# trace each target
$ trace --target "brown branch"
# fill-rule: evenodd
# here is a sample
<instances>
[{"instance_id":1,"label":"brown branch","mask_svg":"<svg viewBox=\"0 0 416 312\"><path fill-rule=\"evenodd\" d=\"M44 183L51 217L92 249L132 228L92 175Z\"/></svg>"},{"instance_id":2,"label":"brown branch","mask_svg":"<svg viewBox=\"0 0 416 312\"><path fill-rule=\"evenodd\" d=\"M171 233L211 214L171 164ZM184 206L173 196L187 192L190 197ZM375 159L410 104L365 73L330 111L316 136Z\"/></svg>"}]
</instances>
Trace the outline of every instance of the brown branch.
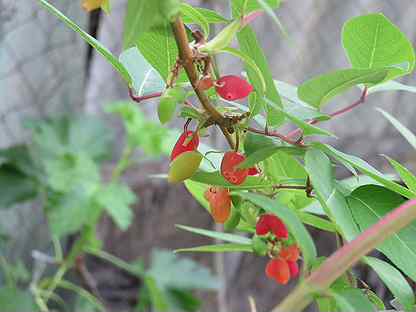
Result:
<instances>
[{"instance_id":1,"label":"brown branch","mask_svg":"<svg viewBox=\"0 0 416 312\"><path fill-rule=\"evenodd\" d=\"M346 243L343 247L339 249L324 262L307 278L298 286L276 307L271 312L288 312L286 311L296 312L301 311L311 303L316 293L325 291L338 278L348 270L363 257L392 235L398 232L413 222L416 218L416 199L408 201L385 216L350 242Z\"/></svg>"},{"instance_id":2,"label":"brown branch","mask_svg":"<svg viewBox=\"0 0 416 312\"><path fill-rule=\"evenodd\" d=\"M216 108L211 104L209 99L205 93L198 86L199 76L197 71L194 65L193 58L193 52L189 45L189 43L185 27L183 22L180 16L178 15L175 20L172 24L172 28L175 39L178 47L179 53L179 57L193 88L200 102L204 109L208 112L215 122L220 128L232 149L234 148L234 143L232 138L228 131L224 125L224 118L222 114L216 110Z\"/></svg>"},{"instance_id":3,"label":"brown branch","mask_svg":"<svg viewBox=\"0 0 416 312\"><path fill-rule=\"evenodd\" d=\"M341 109L330 114L328 115L333 118L334 117L341 115L350 111L361 104L364 103L367 97L368 93L368 89L366 86L363 90L361 95L359 99L351 104ZM287 137L291 138L299 135L302 133L302 129L298 128L288 134ZM308 123L312 125L319 123L321 121L316 119L315 119L311 121Z\"/></svg>"},{"instance_id":4,"label":"brown branch","mask_svg":"<svg viewBox=\"0 0 416 312\"><path fill-rule=\"evenodd\" d=\"M277 132L271 132L267 130L264 131L250 127L246 128L247 131L272 137L276 137L285 142L292 145L299 147L305 147L303 141L297 141L293 140L289 137Z\"/></svg>"}]
</instances>

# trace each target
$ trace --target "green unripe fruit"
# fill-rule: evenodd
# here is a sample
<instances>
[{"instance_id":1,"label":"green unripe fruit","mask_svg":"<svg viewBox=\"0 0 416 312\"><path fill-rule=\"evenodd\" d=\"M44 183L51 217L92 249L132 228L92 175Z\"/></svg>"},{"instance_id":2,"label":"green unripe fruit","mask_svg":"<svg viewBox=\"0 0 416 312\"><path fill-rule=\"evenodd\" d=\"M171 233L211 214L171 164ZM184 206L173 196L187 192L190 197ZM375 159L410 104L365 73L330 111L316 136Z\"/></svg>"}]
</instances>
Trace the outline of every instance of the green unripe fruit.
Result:
<instances>
[{"instance_id":1,"label":"green unripe fruit","mask_svg":"<svg viewBox=\"0 0 416 312\"><path fill-rule=\"evenodd\" d=\"M266 242L260 237L258 236L254 236L252 240L252 246L254 253L260 256L264 256L266 255L268 251L268 247Z\"/></svg>"},{"instance_id":2,"label":"green unripe fruit","mask_svg":"<svg viewBox=\"0 0 416 312\"><path fill-rule=\"evenodd\" d=\"M234 230L238 225L240 221L240 214L238 210L234 207L233 206L231 213L231 215L224 225L224 230L228 232L230 232Z\"/></svg>"},{"instance_id":3,"label":"green unripe fruit","mask_svg":"<svg viewBox=\"0 0 416 312\"><path fill-rule=\"evenodd\" d=\"M193 176L198 169L203 158L203 155L197 151L188 151L190 152L185 152L176 157L171 163L168 175L168 181L171 183L175 183L182 182L187 179Z\"/></svg>"}]
</instances>

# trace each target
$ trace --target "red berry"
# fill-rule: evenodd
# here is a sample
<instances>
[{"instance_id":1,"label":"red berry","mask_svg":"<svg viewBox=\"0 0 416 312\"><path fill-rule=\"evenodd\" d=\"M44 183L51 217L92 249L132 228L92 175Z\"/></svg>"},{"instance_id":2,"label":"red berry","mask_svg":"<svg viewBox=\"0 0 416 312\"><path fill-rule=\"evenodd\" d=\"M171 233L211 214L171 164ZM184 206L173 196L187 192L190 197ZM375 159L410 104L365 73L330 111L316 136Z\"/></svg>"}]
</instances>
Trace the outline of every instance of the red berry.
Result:
<instances>
[{"instance_id":1,"label":"red berry","mask_svg":"<svg viewBox=\"0 0 416 312\"><path fill-rule=\"evenodd\" d=\"M251 167L253 168L249 168L248 173L249 176L255 176L259 174L261 172L255 167Z\"/></svg>"},{"instance_id":2,"label":"red berry","mask_svg":"<svg viewBox=\"0 0 416 312\"><path fill-rule=\"evenodd\" d=\"M281 258L275 258L271 260L267 263L266 270L265 269L266 274L269 278L273 278L278 283L283 285L287 284L290 278L290 270L287 261Z\"/></svg>"},{"instance_id":3,"label":"red berry","mask_svg":"<svg viewBox=\"0 0 416 312\"><path fill-rule=\"evenodd\" d=\"M171 161L173 161L176 157L185 152L192 151L196 150L198 148L199 144L199 138L198 133L191 131L184 131L178 139L172 151L171 156Z\"/></svg>"},{"instance_id":4,"label":"red berry","mask_svg":"<svg viewBox=\"0 0 416 312\"><path fill-rule=\"evenodd\" d=\"M216 85L216 90L219 96L227 100L232 101L241 99L245 98L254 90L252 85L247 82L246 80L234 75L227 75L229 76L224 76L217 80Z\"/></svg>"},{"instance_id":5,"label":"red berry","mask_svg":"<svg viewBox=\"0 0 416 312\"><path fill-rule=\"evenodd\" d=\"M272 214L264 214L262 215L261 215L256 225L256 234L259 235L265 235L270 232L271 232L279 239L287 239L288 237L288 231L285 225L281 220L281 219L276 216Z\"/></svg>"},{"instance_id":6,"label":"red berry","mask_svg":"<svg viewBox=\"0 0 416 312\"><path fill-rule=\"evenodd\" d=\"M300 255L300 251L297 245L290 245L290 246L282 248L279 254L279 256L288 261L294 262L298 260Z\"/></svg>"},{"instance_id":7,"label":"red berry","mask_svg":"<svg viewBox=\"0 0 416 312\"><path fill-rule=\"evenodd\" d=\"M208 77L203 77L202 79L198 81L198 88L199 88L204 91L208 90L209 89L214 85L213 81L211 77L207 76Z\"/></svg>"},{"instance_id":8,"label":"red berry","mask_svg":"<svg viewBox=\"0 0 416 312\"><path fill-rule=\"evenodd\" d=\"M287 261L288 267L289 267L290 275L291 278L295 278L299 276L299 267L297 263L298 262L292 261Z\"/></svg>"},{"instance_id":9,"label":"red berry","mask_svg":"<svg viewBox=\"0 0 416 312\"><path fill-rule=\"evenodd\" d=\"M227 189L219 187L210 187L204 194L205 198L209 201L210 205L210 212L216 223L220 223L222 224L226 222L229 218L231 213L231 197L229 192Z\"/></svg>"},{"instance_id":10,"label":"red berry","mask_svg":"<svg viewBox=\"0 0 416 312\"><path fill-rule=\"evenodd\" d=\"M221 163L221 173L224 178L230 183L235 185L239 185L244 182L248 175L248 169L244 169L236 168L239 164L243 162L246 158L245 156L237 152L233 151L230 151L225 153Z\"/></svg>"}]
</instances>

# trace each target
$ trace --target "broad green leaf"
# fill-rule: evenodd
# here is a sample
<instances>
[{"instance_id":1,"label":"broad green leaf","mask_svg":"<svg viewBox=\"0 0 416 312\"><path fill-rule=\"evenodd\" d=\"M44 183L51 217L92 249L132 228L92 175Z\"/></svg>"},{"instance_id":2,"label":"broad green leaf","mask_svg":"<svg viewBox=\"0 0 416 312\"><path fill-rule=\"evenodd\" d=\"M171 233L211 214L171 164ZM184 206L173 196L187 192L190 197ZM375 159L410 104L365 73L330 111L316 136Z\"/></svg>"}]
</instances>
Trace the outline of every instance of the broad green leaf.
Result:
<instances>
[{"instance_id":1,"label":"broad green leaf","mask_svg":"<svg viewBox=\"0 0 416 312\"><path fill-rule=\"evenodd\" d=\"M251 69L254 74L255 72L255 77L253 80L259 82L261 87L261 92L264 92L266 88L266 83L261 70L260 69L257 65L255 61L250 56L243 52L233 48L225 48L220 51L221 52L226 53L234 56L239 58L245 63L246 67Z\"/></svg>"},{"instance_id":2,"label":"broad green leaf","mask_svg":"<svg viewBox=\"0 0 416 312\"><path fill-rule=\"evenodd\" d=\"M379 108L377 108L378 111L383 114L383 115L400 133L408 142L416 151L416 136L406 127L398 120L390 114L387 112Z\"/></svg>"},{"instance_id":3,"label":"broad green leaf","mask_svg":"<svg viewBox=\"0 0 416 312\"><path fill-rule=\"evenodd\" d=\"M208 37L210 32L210 28L208 20L205 18L204 14L192 6L186 3L181 3L180 6L180 10L183 15L187 17L188 23L195 23L201 26L205 36Z\"/></svg>"},{"instance_id":4,"label":"broad green leaf","mask_svg":"<svg viewBox=\"0 0 416 312\"><path fill-rule=\"evenodd\" d=\"M307 171L311 180L313 187L318 199L327 215L337 226L347 240L351 240L358 234L358 229L354 222L353 216L348 208L347 202L342 193L338 190L332 165L329 159L322 151L315 149L311 149L306 152L305 159L305 168Z\"/></svg>"},{"instance_id":5,"label":"broad green leaf","mask_svg":"<svg viewBox=\"0 0 416 312\"><path fill-rule=\"evenodd\" d=\"M90 195L84 189L77 188L63 195L61 194L51 194L48 199L45 209L51 233L57 237L60 237L77 232L81 229L83 225L89 224L90 222L94 222L101 212L101 207L94 203Z\"/></svg>"},{"instance_id":6,"label":"broad green leaf","mask_svg":"<svg viewBox=\"0 0 416 312\"><path fill-rule=\"evenodd\" d=\"M201 252L214 253L235 252L249 252L249 253L253 252L252 247L252 245L246 244L241 244L231 243L229 244L224 244L208 245L189 248L184 248L175 250L175 252L179 253L180 252Z\"/></svg>"},{"instance_id":7,"label":"broad green leaf","mask_svg":"<svg viewBox=\"0 0 416 312\"><path fill-rule=\"evenodd\" d=\"M272 147L278 147L282 146L283 143L279 140L277 138L265 136L260 134L256 134L251 132L247 132L244 141L244 151L246 156L248 156L254 153L258 150L265 148Z\"/></svg>"},{"instance_id":8,"label":"broad green leaf","mask_svg":"<svg viewBox=\"0 0 416 312\"><path fill-rule=\"evenodd\" d=\"M250 26L247 26L237 34L238 41L241 51L247 55L256 63L264 78L265 90L262 82L258 80L256 72L247 66L245 67L249 80L255 89L257 93L249 98L250 110L254 117L262 109L267 112L267 120L269 125L273 126L277 126L282 123L284 118L282 114L266 104L263 98L266 97L280 107L282 106L281 99L273 80L272 74L268 62L255 33Z\"/></svg>"},{"instance_id":9,"label":"broad green leaf","mask_svg":"<svg viewBox=\"0 0 416 312\"><path fill-rule=\"evenodd\" d=\"M288 208L269 198L262 195L251 193L240 192L239 194L242 198L250 201L254 204L262 208L267 212L272 213L282 219L282 220L288 228L290 232L295 238L300 248L301 248L305 266L307 269L315 259L317 254L315 246L313 241L310 235L299 219L295 213Z\"/></svg>"},{"instance_id":10,"label":"broad green leaf","mask_svg":"<svg viewBox=\"0 0 416 312\"><path fill-rule=\"evenodd\" d=\"M390 163L392 167L396 170L400 177L409 189L416 194L416 179L415 175L411 172L404 166L402 165L398 162L393 159L388 157L389 156L385 156Z\"/></svg>"},{"instance_id":11,"label":"broad green leaf","mask_svg":"<svg viewBox=\"0 0 416 312\"><path fill-rule=\"evenodd\" d=\"M348 289L332 290L330 291L330 295L334 298L338 309L336 310L339 312L358 312L356 311L365 312L376 312L376 309L365 295L361 289L353 288L346 288Z\"/></svg>"},{"instance_id":12,"label":"broad green leaf","mask_svg":"<svg viewBox=\"0 0 416 312\"><path fill-rule=\"evenodd\" d=\"M317 108L321 108L332 98L356 85L361 84L371 85L379 83L383 81L387 75L388 71L384 69L342 69L315 77L303 83L298 89L298 95L300 99Z\"/></svg>"},{"instance_id":13,"label":"broad green leaf","mask_svg":"<svg viewBox=\"0 0 416 312\"><path fill-rule=\"evenodd\" d=\"M96 198L97 202L104 207L109 214L120 229L124 231L128 229L133 219L133 214L129 206L137 200L135 195L126 185L117 183L111 183L103 188L97 195Z\"/></svg>"},{"instance_id":14,"label":"broad green leaf","mask_svg":"<svg viewBox=\"0 0 416 312\"><path fill-rule=\"evenodd\" d=\"M123 39L125 48L129 48L133 46L142 35L143 33L152 31L157 28L161 27L170 21L172 17L179 13L180 7L180 0L154 0L150 1L144 0L129 0L127 5L126 14L124 22L124 34Z\"/></svg>"},{"instance_id":15,"label":"broad green leaf","mask_svg":"<svg viewBox=\"0 0 416 312\"><path fill-rule=\"evenodd\" d=\"M0 202L0 209L10 208L14 205L34 198L37 194L37 190L35 182L31 177L29 177L13 166L7 163L0 166L0 187L1 191Z\"/></svg>"},{"instance_id":16,"label":"broad green leaf","mask_svg":"<svg viewBox=\"0 0 416 312\"><path fill-rule=\"evenodd\" d=\"M301 211L297 212L297 213L300 219L303 223L314 227L324 231L333 232L337 232L336 226L330 221L327 220L314 214Z\"/></svg>"},{"instance_id":17,"label":"broad green leaf","mask_svg":"<svg viewBox=\"0 0 416 312\"><path fill-rule=\"evenodd\" d=\"M42 6L66 24L73 30L76 32L89 44L99 53L106 58L106 59L119 73L124 80L129 84L131 84L131 78L127 71L124 67L114 55L105 47L101 43L84 31L76 24L57 9L45 0L38 0Z\"/></svg>"},{"instance_id":18,"label":"broad green leaf","mask_svg":"<svg viewBox=\"0 0 416 312\"><path fill-rule=\"evenodd\" d=\"M415 297L412 289L407 281L403 276L400 271L391 265L386 262L376 258L372 257L365 257L363 260L377 273L380 278L398 300L402 304L406 311L412 311L413 307L415 303Z\"/></svg>"},{"instance_id":19,"label":"broad green leaf","mask_svg":"<svg viewBox=\"0 0 416 312\"><path fill-rule=\"evenodd\" d=\"M347 199L349 207L361 231L363 231L378 222L387 214L395 209L405 201L403 197L381 186L367 185L354 190ZM416 259L416 243L414 239L416 232L416 223L414 222L385 241L376 248L385 255L400 269L416 282L416 266L414 266Z\"/></svg>"},{"instance_id":20,"label":"broad green leaf","mask_svg":"<svg viewBox=\"0 0 416 312\"><path fill-rule=\"evenodd\" d=\"M160 76L152 67L146 60L137 48L138 47L133 47L126 50L121 54L119 58L120 62L124 65L129 74L132 79L132 87L140 97L142 94L147 93L159 92L164 89L165 85L162 78Z\"/></svg>"},{"instance_id":21,"label":"broad green leaf","mask_svg":"<svg viewBox=\"0 0 416 312\"><path fill-rule=\"evenodd\" d=\"M179 257L170 251L165 250L153 249L151 257L151 264L150 268L146 273L146 275L151 277L155 280L157 287L164 291L168 289L178 289L187 290L195 289L216 290L220 285L218 279L212 275L209 269L190 259Z\"/></svg>"},{"instance_id":22,"label":"broad green leaf","mask_svg":"<svg viewBox=\"0 0 416 312\"><path fill-rule=\"evenodd\" d=\"M186 98L186 91L182 87L178 86L176 87L167 89L164 93L160 99L160 102L158 108L158 114L160 122L164 124L170 121L174 116L176 110L177 104L183 103Z\"/></svg>"},{"instance_id":23,"label":"broad green leaf","mask_svg":"<svg viewBox=\"0 0 416 312\"><path fill-rule=\"evenodd\" d=\"M33 311L37 311L37 308L33 298L29 290L25 291L19 289L14 287L4 287L0 289L0 305L3 311L12 312Z\"/></svg>"},{"instance_id":24,"label":"broad green leaf","mask_svg":"<svg viewBox=\"0 0 416 312\"><path fill-rule=\"evenodd\" d=\"M211 24L223 23L227 23L231 21L227 19L221 15L217 12L216 11L204 8L196 7L192 7L195 8L193 9L197 11L202 15L203 15L206 21ZM181 13L185 14L183 16L183 20L185 24L190 24L194 22L196 22L195 21L192 16L188 16L185 11Z\"/></svg>"},{"instance_id":25,"label":"broad green leaf","mask_svg":"<svg viewBox=\"0 0 416 312\"><path fill-rule=\"evenodd\" d=\"M196 234L202 235L208 237L232 243L240 244L251 245L251 239L245 237L227 233L213 231L197 228L181 225L176 225L177 228Z\"/></svg>"},{"instance_id":26,"label":"broad green leaf","mask_svg":"<svg viewBox=\"0 0 416 312\"><path fill-rule=\"evenodd\" d=\"M342 35L342 42L351 64L354 68L365 69L381 69L379 68L390 69L385 80L390 80L407 74L413 71L415 64L415 54L412 44L409 40L400 30L400 29L381 13L376 13L353 18L346 22L343 28Z\"/></svg>"},{"instance_id":27,"label":"broad green leaf","mask_svg":"<svg viewBox=\"0 0 416 312\"><path fill-rule=\"evenodd\" d=\"M403 84L396 81L391 80L377 85L368 89L368 94L385 91L406 91L414 93L416 93L416 87Z\"/></svg>"},{"instance_id":28,"label":"broad green leaf","mask_svg":"<svg viewBox=\"0 0 416 312\"><path fill-rule=\"evenodd\" d=\"M384 175L363 160L355 156L346 154L335 149L332 146L320 143L313 143L312 145L318 149L322 150L322 151L338 160L345 162L349 164L368 176L372 178L379 183L391 190L398 193L407 198L415 198L416 194L410 190L392 181L390 177Z\"/></svg>"}]
</instances>

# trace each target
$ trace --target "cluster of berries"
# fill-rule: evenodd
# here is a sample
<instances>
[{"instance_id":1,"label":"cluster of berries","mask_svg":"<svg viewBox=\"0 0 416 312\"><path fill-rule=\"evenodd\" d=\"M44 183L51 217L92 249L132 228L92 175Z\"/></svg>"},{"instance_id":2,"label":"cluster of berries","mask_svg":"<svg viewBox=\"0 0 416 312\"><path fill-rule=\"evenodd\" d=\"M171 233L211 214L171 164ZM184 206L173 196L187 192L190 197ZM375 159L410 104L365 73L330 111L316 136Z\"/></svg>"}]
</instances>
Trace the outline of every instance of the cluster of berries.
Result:
<instances>
[{"instance_id":1,"label":"cluster of berries","mask_svg":"<svg viewBox=\"0 0 416 312\"><path fill-rule=\"evenodd\" d=\"M266 276L274 280L278 283L283 285L287 284L290 278L296 278L299 274L299 267L297 262L300 256L300 250L296 244L289 245L285 244L289 236L287 228L280 218L272 214L262 214L256 224L256 234L259 236L271 235L275 237L270 240L273 246L279 245L280 247L277 253L272 247L270 254L271 258L268 263L265 270Z\"/></svg>"}]
</instances>

